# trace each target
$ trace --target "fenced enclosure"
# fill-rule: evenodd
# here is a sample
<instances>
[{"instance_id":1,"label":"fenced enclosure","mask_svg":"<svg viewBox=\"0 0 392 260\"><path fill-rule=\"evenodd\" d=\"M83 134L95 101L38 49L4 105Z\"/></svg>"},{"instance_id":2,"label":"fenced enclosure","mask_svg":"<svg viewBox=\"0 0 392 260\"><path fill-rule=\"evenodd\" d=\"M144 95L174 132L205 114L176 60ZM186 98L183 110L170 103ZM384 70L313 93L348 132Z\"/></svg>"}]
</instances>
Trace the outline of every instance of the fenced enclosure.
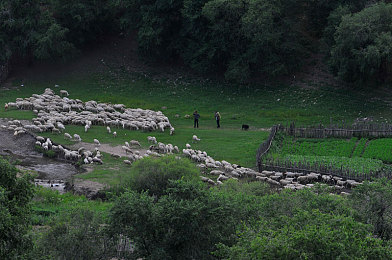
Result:
<instances>
[{"instance_id":1,"label":"fenced enclosure","mask_svg":"<svg viewBox=\"0 0 392 260\"><path fill-rule=\"evenodd\" d=\"M392 125L361 122L350 126L341 125L340 127L331 125L327 127L320 125L313 127L298 127L293 123L286 127L280 125L272 127L269 138L261 144L257 152L257 165L259 172L266 170L285 172L299 172L308 173L313 172L315 173L331 175L348 179L352 179L360 181L383 177L392 178L392 167L372 168L372 170L366 170L351 168L346 165L344 166L337 164L323 162L321 157L315 161L310 162L302 158L294 161L283 158L275 158L267 157L277 132L281 132L295 138L314 138L318 139L329 138L335 138L350 139L354 137L363 138L379 138L392 137Z\"/></svg>"},{"instance_id":2,"label":"fenced enclosure","mask_svg":"<svg viewBox=\"0 0 392 260\"><path fill-rule=\"evenodd\" d=\"M375 123L363 122L354 124L349 126L344 124L344 121L341 126L331 125L326 127L321 124L317 126L309 127L297 127L295 123L291 123L288 127L280 127L288 135L300 138L340 138L344 138L348 139L354 137L373 138L392 137L392 125L383 123Z\"/></svg>"}]
</instances>

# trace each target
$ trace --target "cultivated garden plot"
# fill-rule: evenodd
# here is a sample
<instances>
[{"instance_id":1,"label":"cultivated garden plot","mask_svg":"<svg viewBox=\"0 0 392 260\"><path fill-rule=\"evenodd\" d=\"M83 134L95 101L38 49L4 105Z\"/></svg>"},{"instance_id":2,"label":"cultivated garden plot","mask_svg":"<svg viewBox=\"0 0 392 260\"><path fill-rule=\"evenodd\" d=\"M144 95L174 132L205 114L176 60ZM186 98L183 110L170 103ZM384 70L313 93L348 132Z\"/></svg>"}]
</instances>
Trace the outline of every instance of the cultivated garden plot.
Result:
<instances>
[{"instance_id":1,"label":"cultivated garden plot","mask_svg":"<svg viewBox=\"0 0 392 260\"><path fill-rule=\"evenodd\" d=\"M370 139L365 138L337 139L330 138L322 139L315 139L295 138L281 134L276 137L273 143L271 151L263 158L264 163L273 163L282 165L286 165L291 163L297 165L301 164L310 166L316 168L320 166L339 171L348 171L359 174L370 174L385 171L389 172L391 168L389 164L392 160L392 138Z\"/></svg>"}]
</instances>

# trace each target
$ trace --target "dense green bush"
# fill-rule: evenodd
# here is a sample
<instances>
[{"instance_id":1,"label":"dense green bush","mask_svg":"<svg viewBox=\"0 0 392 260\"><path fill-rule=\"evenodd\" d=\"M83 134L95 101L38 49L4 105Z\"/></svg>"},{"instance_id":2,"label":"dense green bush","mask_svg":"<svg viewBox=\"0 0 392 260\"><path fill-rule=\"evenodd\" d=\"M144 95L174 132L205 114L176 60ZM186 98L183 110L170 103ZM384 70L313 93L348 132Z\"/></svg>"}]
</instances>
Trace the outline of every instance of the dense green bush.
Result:
<instances>
[{"instance_id":1,"label":"dense green bush","mask_svg":"<svg viewBox=\"0 0 392 260\"><path fill-rule=\"evenodd\" d=\"M30 219L30 208L29 204L33 194L33 186L30 184L28 175L21 177L17 177L17 169L6 161L0 158L0 242L0 259L18 259L30 251L32 244L30 238L26 235L29 229Z\"/></svg>"},{"instance_id":2,"label":"dense green bush","mask_svg":"<svg viewBox=\"0 0 392 260\"><path fill-rule=\"evenodd\" d=\"M383 179L371 183L367 182L355 189L350 199L350 206L357 210L358 214L357 216L359 220L372 225L373 227L373 233L382 238L388 240L392 239L392 210L390 206L392 202L392 184L390 180Z\"/></svg>"},{"instance_id":3,"label":"dense green bush","mask_svg":"<svg viewBox=\"0 0 392 260\"><path fill-rule=\"evenodd\" d=\"M159 158L151 158L149 157L139 161L135 162L132 168L132 175L129 184L132 189L139 192L147 190L150 195L159 196L163 195L169 184L169 180L177 180L181 179L188 180L199 180L199 170L189 160L177 158L174 156L167 156Z\"/></svg>"},{"instance_id":4,"label":"dense green bush","mask_svg":"<svg viewBox=\"0 0 392 260\"><path fill-rule=\"evenodd\" d=\"M171 182L165 194L157 200L146 193L126 192L117 200L112 210L110 225L113 234L121 234L133 239L135 246L135 256L150 259L213 259L210 253L216 249L215 244L221 242L231 245L234 241L236 227L242 220L246 221L251 214L250 209L243 202L247 199L240 194L229 196L219 193L214 193L209 190L201 182L179 180ZM249 201L255 202L255 197L248 195Z\"/></svg>"},{"instance_id":5,"label":"dense green bush","mask_svg":"<svg viewBox=\"0 0 392 260\"><path fill-rule=\"evenodd\" d=\"M101 215L87 209L77 208L52 219L51 227L40 239L35 250L37 255L43 258L52 259L106 259L110 256L115 256L115 250L114 243L106 233L104 227L104 221Z\"/></svg>"},{"instance_id":6,"label":"dense green bush","mask_svg":"<svg viewBox=\"0 0 392 260\"><path fill-rule=\"evenodd\" d=\"M280 216L268 221L263 220L252 226L245 226L240 234L238 243L233 247L221 246L218 255L226 259L391 259L392 252L389 246L385 244L382 240L372 237L369 226L355 221L353 218L339 215L324 214L317 210L312 211L301 211L291 216Z\"/></svg>"},{"instance_id":7,"label":"dense green bush","mask_svg":"<svg viewBox=\"0 0 392 260\"><path fill-rule=\"evenodd\" d=\"M340 78L346 81L359 83L364 82L383 82L391 80L392 70L391 55L392 57L392 4L379 3L364 9L358 13L343 16L341 22L337 28L334 37L334 44L331 49L331 56L329 62L332 69Z\"/></svg>"}]
</instances>

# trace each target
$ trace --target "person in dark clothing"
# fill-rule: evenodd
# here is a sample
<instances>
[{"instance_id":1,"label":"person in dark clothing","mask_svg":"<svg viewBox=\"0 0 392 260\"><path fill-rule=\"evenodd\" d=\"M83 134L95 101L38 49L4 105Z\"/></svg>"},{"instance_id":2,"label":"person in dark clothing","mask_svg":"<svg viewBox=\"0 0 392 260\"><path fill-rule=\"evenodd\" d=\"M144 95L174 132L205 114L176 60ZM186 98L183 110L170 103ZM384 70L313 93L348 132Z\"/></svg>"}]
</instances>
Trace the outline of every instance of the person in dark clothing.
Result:
<instances>
[{"instance_id":1,"label":"person in dark clothing","mask_svg":"<svg viewBox=\"0 0 392 260\"><path fill-rule=\"evenodd\" d=\"M215 113L215 117L217 125L217 128L220 128L220 121L221 117L219 112L217 110Z\"/></svg>"},{"instance_id":2,"label":"person in dark clothing","mask_svg":"<svg viewBox=\"0 0 392 260\"><path fill-rule=\"evenodd\" d=\"M199 120L200 116L197 111L197 110L193 113L194 119L194 128L199 127Z\"/></svg>"}]
</instances>

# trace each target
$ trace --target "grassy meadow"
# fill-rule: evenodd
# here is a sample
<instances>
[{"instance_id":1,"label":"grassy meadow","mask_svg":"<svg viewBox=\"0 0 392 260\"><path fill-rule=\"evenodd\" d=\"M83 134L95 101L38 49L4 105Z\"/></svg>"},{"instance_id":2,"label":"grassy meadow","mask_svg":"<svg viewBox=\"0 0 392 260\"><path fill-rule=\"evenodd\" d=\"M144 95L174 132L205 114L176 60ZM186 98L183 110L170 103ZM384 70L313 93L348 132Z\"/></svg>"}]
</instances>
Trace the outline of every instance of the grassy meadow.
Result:
<instances>
[{"instance_id":1,"label":"grassy meadow","mask_svg":"<svg viewBox=\"0 0 392 260\"><path fill-rule=\"evenodd\" d=\"M58 95L60 89L66 89L70 94L70 98L86 101L95 100L99 102L120 103L132 108L160 110L169 118L176 131L172 137L169 133L133 131L113 128L118 134L116 138L106 132L105 127L93 126L86 134L83 127L70 125L66 126L66 132L80 135L84 142L92 142L95 137L102 143L119 145L132 139L139 140L144 147L148 147L147 135L156 136L158 141L184 147L186 143L190 143L194 149L204 150L217 160L224 160L247 167L255 167L255 155L258 147L269 135L268 128L277 123L287 124L293 121L303 125L344 121L351 122L360 117L370 116L379 121L386 122L390 121L389 109L376 93L373 98L369 98L365 90L352 91L348 93L346 89L325 87L307 88L280 85L272 86L238 86L210 81L186 80L176 82L168 79L155 79L141 74L117 72L119 73L108 73L51 77L14 78L12 84L15 88L0 91L0 103L15 101L16 97L28 97L35 93L40 94L48 87L53 89ZM107 156L104 160L107 164L96 166L92 172L78 176L81 178L94 180L112 185L120 183L128 171L128 167L114 166L121 163ZM20 119L31 119L35 115L30 111L11 110L5 111L1 105L0 117ZM199 129L193 129L193 118L185 118L185 114L192 115L194 110L198 110L201 116ZM50 137L56 142L69 146L72 142L64 140L63 135L54 135L50 133L41 134ZM222 115L220 130L216 128L214 113L217 109ZM200 143L192 144L192 137L195 133L201 139ZM250 131L241 131L241 124L250 124ZM332 141L328 146L336 146Z\"/></svg>"}]
</instances>

